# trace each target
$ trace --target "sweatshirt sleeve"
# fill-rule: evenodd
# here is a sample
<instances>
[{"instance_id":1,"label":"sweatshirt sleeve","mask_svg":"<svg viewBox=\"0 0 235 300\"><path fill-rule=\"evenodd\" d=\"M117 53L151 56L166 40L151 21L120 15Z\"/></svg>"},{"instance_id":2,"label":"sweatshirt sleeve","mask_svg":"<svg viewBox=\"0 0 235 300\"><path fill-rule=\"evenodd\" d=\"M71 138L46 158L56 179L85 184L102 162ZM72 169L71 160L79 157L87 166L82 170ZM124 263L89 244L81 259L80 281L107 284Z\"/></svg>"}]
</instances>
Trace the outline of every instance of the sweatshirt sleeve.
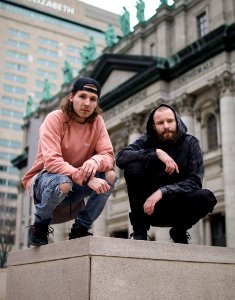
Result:
<instances>
[{"instance_id":1,"label":"sweatshirt sleeve","mask_svg":"<svg viewBox=\"0 0 235 300\"><path fill-rule=\"evenodd\" d=\"M92 157L98 164L98 171L103 172L113 169L114 167L115 162L113 148L112 144L103 119L100 115L98 120L100 129L95 151L96 152Z\"/></svg>"},{"instance_id":2,"label":"sweatshirt sleeve","mask_svg":"<svg viewBox=\"0 0 235 300\"><path fill-rule=\"evenodd\" d=\"M190 192L194 190L198 190L202 188L202 182L204 173L203 158L202 152L200 147L199 142L196 138L193 138L189 148L187 160L187 170L188 168L186 179L176 183L163 186L159 189L162 191L163 195L171 195L179 193L183 193Z\"/></svg>"},{"instance_id":3,"label":"sweatshirt sleeve","mask_svg":"<svg viewBox=\"0 0 235 300\"><path fill-rule=\"evenodd\" d=\"M84 179L79 168L74 167L67 162L65 162L62 156L61 145L62 138L64 133L64 121L59 116L54 113L50 113L45 119L40 128L40 145L44 162L44 167L47 171L51 173L55 173L70 176L73 181L81 185Z\"/></svg>"},{"instance_id":4,"label":"sweatshirt sleeve","mask_svg":"<svg viewBox=\"0 0 235 300\"><path fill-rule=\"evenodd\" d=\"M125 169L126 169L129 164L136 161L146 161L154 159L157 159L156 150L156 148L150 149L145 149L144 144L145 146L146 138L146 134L142 134L135 142L122 149L117 155L117 159L116 163L119 168L124 170Z\"/></svg>"}]
</instances>

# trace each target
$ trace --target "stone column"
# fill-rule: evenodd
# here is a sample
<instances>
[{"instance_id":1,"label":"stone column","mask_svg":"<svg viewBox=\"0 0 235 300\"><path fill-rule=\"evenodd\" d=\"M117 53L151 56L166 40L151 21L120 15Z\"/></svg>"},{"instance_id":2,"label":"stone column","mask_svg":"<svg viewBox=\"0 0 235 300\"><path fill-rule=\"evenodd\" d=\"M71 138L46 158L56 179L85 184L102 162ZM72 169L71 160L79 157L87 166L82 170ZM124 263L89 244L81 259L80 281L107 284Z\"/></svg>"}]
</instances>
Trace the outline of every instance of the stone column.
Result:
<instances>
[{"instance_id":1,"label":"stone column","mask_svg":"<svg viewBox=\"0 0 235 300\"><path fill-rule=\"evenodd\" d=\"M63 241L66 239L68 239L68 237L65 238L65 223L62 223L53 225L52 226L54 230L54 236L53 238L54 242L58 242ZM50 238L51 238L50 234L49 237Z\"/></svg>"},{"instance_id":2,"label":"stone column","mask_svg":"<svg viewBox=\"0 0 235 300\"><path fill-rule=\"evenodd\" d=\"M186 93L184 93L181 98L181 100L178 104L177 106L179 115L180 115L183 122L184 122L188 129L188 133L194 135L195 135L194 128L193 107L195 100L193 96ZM199 224L200 223L196 223L190 230L191 239L191 243L195 244L199 244L200 241Z\"/></svg>"},{"instance_id":3,"label":"stone column","mask_svg":"<svg viewBox=\"0 0 235 300\"><path fill-rule=\"evenodd\" d=\"M222 148L223 173L224 185L225 218L226 222L226 243L228 247L235 247L235 197L234 199L235 191L235 165L234 161L235 157L235 135L234 131L235 127L235 107L234 84L232 74L228 71L224 71L222 75L216 78L216 83L220 93L220 108L221 126Z\"/></svg>"},{"instance_id":4,"label":"stone column","mask_svg":"<svg viewBox=\"0 0 235 300\"><path fill-rule=\"evenodd\" d=\"M93 228L93 232L94 236L103 236L103 237L107 236L107 226L106 222L107 218L107 203L105 207L101 214L98 218L94 223Z\"/></svg>"}]
</instances>

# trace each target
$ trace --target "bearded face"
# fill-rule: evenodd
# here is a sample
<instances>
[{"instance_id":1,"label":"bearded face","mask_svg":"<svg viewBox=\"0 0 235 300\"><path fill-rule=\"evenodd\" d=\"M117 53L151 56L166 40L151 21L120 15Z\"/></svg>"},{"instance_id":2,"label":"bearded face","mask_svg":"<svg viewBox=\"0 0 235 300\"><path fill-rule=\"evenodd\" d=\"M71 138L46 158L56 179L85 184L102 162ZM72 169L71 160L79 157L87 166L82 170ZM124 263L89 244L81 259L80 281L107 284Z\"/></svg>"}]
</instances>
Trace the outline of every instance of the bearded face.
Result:
<instances>
[{"instance_id":1,"label":"bearded face","mask_svg":"<svg viewBox=\"0 0 235 300\"><path fill-rule=\"evenodd\" d=\"M155 130L159 140L166 143L170 143L172 144L176 143L178 139L177 126L175 115L174 113L171 109L166 107L163 107L155 111L153 118L154 124L153 126Z\"/></svg>"}]
</instances>

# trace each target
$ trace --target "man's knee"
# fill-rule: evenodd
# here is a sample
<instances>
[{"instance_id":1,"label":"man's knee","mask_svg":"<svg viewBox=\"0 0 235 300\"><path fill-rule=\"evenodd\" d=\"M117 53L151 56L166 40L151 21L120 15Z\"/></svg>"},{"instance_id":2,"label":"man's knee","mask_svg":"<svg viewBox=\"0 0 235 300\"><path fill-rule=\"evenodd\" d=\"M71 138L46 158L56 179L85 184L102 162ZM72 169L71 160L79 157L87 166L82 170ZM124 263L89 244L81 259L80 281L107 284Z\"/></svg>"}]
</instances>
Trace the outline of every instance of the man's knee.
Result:
<instances>
[{"instance_id":1,"label":"man's knee","mask_svg":"<svg viewBox=\"0 0 235 300\"><path fill-rule=\"evenodd\" d=\"M116 174L114 170L110 170L105 173L105 177L107 181L113 184L116 182L116 177L117 179Z\"/></svg>"},{"instance_id":2,"label":"man's knee","mask_svg":"<svg viewBox=\"0 0 235 300\"><path fill-rule=\"evenodd\" d=\"M205 198L208 206L209 212L212 212L214 208L215 204L216 206L217 201L214 195L210 190L204 189L202 191Z\"/></svg>"},{"instance_id":3,"label":"man's knee","mask_svg":"<svg viewBox=\"0 0 235 300\"><path fill-rule=\"evenodd\" d=\"M63 182L65 183L61 183L59 186L60 191L64 194L68 194L72 189L71 184L67 182Z\"/></svg>"}]
</instances>

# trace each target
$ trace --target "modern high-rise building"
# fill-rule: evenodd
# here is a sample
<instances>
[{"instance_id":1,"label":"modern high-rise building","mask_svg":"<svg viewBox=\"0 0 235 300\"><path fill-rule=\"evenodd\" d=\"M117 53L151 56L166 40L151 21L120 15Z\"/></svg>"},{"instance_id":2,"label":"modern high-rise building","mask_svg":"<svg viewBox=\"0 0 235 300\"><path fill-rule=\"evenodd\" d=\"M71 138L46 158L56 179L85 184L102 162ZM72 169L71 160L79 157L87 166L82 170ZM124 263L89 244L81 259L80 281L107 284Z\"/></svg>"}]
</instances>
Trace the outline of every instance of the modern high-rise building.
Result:
<instances>
[{"instance_id":1,"label":"modern high-rise building","mask_svg":"<svg viewBox=\"0 0 235 300\"><path fill-rule=\"evenodd\" d=\"M43 91L46 79L50 84L49 97L60 91L64 81L63 69L66 61L72 68L73 77L77 76L82 68L81 51L87 45L92 37L96 46L96 59L106 46L105 33L109 24L113 25L116 33L120 35L119 16L76 0L64 0L51 1L29 0L1 1L0 0L0 67L1 71L0 78L0 216L0 228L11 222L14 227L18 189L19 171L11 165L11 160L24 151L22 126L28 99L32 100L31 111L35 110L44 96Z\"/></svg>"}]
</instances>

